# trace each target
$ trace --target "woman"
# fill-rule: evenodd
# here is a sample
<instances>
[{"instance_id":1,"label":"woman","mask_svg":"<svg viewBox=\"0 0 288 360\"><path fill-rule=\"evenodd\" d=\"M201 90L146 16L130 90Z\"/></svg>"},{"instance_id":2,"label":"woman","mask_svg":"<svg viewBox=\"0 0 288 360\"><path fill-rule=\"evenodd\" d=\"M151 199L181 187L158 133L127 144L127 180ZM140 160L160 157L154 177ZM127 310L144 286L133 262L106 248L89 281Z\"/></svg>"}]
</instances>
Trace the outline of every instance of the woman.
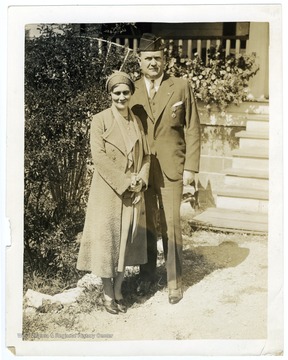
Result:
<instances>
[{"instance_id":1,"label":"woman","mask_svg":"<svg viewBox=\"0 0 288 360\"><path fill-rule=\"evenodd\" d=\"M134 84L130 77L125 72L115 72L108 79L106 83L106 90L111 95L112 106L96 115L92 118L90 140L93 161L95 168L91 185L83 234L81 241L77 265L78 270L87 270L102 278L104 293L104 306L108 312L114 314L127 311L121 290L126 266L143 264L147 262L146 225L144 202L142 194L147 187L150 162L150 158L145 136L140 120L134 116L129 107L129 101L135 89Z\"/></svg>"}]
</instances>

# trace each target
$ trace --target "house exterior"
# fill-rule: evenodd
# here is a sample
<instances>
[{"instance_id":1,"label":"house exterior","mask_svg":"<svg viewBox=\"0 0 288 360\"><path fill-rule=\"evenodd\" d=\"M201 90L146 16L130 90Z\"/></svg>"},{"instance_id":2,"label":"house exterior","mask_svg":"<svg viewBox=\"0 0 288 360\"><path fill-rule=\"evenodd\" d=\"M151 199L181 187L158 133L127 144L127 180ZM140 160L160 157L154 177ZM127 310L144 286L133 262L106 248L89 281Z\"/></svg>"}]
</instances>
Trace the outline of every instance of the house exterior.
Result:
<instances>
[{"instance_id":1,"label":"house exterior","mask_svg":"<svg viewBox=\"0 0 288 360\"><path fill-rule=\"evenodd\" d=\"M269 99L269 93L269 22L217 22L195 23L165 23L137 23L127 26L126 31L114 36L109 35L109 40L131 48L136 51L141 36L143 32L151 32L161 37L166 40L172 40L179 45L179 50L189 58L193 58L195 52L202 55L205 60L206 51L210 46L221 45L226 49L226 53L240 53L255 54L260 67L259 71L253 79L250 86L251 91L255 98L260 98ZM115 28L115 24L104 24L95 31L95 24L80 24L79 31L82 35L99 36L102 31Z\"/></svg>"}]
</instances>

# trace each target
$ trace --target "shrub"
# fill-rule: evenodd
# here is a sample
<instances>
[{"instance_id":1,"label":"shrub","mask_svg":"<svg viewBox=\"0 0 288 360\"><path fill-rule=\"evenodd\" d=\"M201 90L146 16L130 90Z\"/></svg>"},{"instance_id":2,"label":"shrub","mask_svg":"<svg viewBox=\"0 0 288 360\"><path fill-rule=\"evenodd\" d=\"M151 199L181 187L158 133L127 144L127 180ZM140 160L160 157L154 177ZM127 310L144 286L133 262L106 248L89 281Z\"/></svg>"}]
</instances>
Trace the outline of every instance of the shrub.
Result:
<instances>
[{"instance_id":1,"label":"shrub","mask_svg":"<svg viewBox=\"0 0 288 360\"><path fill-rule=\"evenodd\" d=\"M24 251L25 271L36 271L51 276L56 273L64 278L72 276L75 269L78 246L75 240L76 235L83 227L87 197L89 190L91 174L91 159L89 141L90 120L92 115L110 106L110 101L104 89L107 74L121 65L125 54L121 48L99 49L97 40L78 36L70 25L57 26L45 25L40 28L42 36L26 40L25 47L25 170L24 179L25 183L24 196Z\"/></svg>"},{"instance_id":2,"label":"shrub","mask_svg":"<svg viewBox=\"0 0 288 360\"><path fill-rule=\"evenodd\" d=\"M253 77L258 71L259 67L253 54L231 54L226 57L225 50L221 47L211 47L208 51L207 55L208 59L206 65L199 54L195 53L192 61L186 57L179 56L178 51L172 43L171 50L167 52L167 72L174 76L188 78L194 91L196 98L204 102L207 110L210 111L214 103L220 111L225 111L229 104L234 104L238 105L242 102L248 100L249 88L249 79Z\"/></svg>"}]
</instances>

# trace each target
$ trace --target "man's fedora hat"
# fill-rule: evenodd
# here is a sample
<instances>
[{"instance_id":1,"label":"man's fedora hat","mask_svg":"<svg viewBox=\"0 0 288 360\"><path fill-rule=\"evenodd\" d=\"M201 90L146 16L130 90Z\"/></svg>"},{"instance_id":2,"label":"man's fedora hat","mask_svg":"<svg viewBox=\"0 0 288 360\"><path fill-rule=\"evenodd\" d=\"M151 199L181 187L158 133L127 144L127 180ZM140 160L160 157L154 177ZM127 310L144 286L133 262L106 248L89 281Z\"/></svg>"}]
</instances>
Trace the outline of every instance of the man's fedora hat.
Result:
<instances>
[{"instance_id":1,"label":"man's fedora hat","mask_svg":"<svg viewBox=\"0 0 288 360\"><path fill-rule=\"evenodd\" d=\"M140 40L138 51L156 51L163 50L165 46L163 42L162 41L161 37L156 37L154 34L150 33L143 33L143 34Z\"/></svg>"}]
</instances>

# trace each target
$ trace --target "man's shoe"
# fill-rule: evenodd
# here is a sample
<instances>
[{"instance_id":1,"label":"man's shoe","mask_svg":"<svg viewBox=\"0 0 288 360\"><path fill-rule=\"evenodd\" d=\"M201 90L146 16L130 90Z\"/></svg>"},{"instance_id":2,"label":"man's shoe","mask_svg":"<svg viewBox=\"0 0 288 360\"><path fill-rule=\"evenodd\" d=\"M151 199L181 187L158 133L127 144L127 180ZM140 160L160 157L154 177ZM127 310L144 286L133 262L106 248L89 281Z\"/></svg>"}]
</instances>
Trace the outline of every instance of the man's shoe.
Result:
<instances>
[{"instance_id":1,"label":"man's shoe","mask_svg":"<svg viewBox=\"0 0 288 360\"><path fill-rule=\"evenodd\" d=\"M178 289L169 290L169 303L172 304L177 304L183 297L183 295L182 288L178 288Z\"/></svg>"},{"instance_id":2,"label":"man's shoe","mask_svg":"<svg viewBox=\"0 0 288 360\"><path fill-rule=\"evenodd\" d=\"M127 305L126 305L124 300L123 299L117 300L115 298L115 302L118 308L119 312L126 313L127 311Z\"/></svg>"},{"instance_id":3,"label":"man's shoe","mask_svg":"<svg viewBox=\"0 0 288 360\"><path fill-rule=\"evenodd\" d=\"M169 296L169 303L172 304L176 304L184 297L180 296Z\"/></svg>"},{"instance_id":4,"label":"man's shoe","mask_svg":"<svg viewBox=\"0 0 288 360\"><path fill-rule=\"evenodd\" d=\"M146 279L146 281L142 280L137 287L136 292L138 296L143 296L148 294L151 287L151 281L147 281Z\"/></svg>"}]
</instances>

